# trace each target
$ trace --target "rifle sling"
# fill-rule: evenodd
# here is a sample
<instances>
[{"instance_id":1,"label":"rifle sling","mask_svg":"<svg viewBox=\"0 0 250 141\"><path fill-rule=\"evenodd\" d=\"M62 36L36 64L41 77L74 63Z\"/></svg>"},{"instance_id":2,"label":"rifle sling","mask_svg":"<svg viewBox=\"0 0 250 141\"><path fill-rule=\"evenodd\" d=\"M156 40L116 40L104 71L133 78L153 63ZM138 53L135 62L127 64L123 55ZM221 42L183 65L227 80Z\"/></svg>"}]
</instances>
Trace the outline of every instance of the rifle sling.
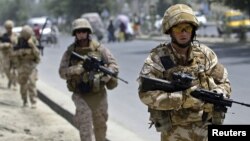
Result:
<instances>
[{"instance_id":1,"label":"rifle sling","mask_svg":"<svg viewBox=\"0 0 250 141\"><path fill-rule=\"evenodd\" d=\"M170 56L163 56L159 58L161 59L160 60L165 69L166 70L167 70L174 67L175 65L173 61L171 60Z\"/></svg>"}]
</instances>

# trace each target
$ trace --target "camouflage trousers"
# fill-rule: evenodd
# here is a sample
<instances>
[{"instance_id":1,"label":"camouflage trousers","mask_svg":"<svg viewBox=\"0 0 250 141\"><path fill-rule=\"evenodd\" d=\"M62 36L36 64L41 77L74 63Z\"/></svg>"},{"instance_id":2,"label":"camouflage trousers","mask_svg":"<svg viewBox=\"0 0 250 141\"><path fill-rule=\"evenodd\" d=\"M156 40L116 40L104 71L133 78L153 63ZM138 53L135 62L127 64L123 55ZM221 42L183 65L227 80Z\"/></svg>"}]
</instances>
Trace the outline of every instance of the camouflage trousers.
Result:
<instances>
[{"instance_id":1,"label":"camouflage trousers","mask_svg":"<svg viewBox=\"0 0 250 141\"><path fill-rule=\"evenodd\" d=\"M17 80L17 71L15 67L14 66L13 62L8 59L4 60L2 63L4 64L1 64L2 66L3 71L5 74L8 80L8 88L12 87L11 86L11 85L16 86Z\"/></svg>"},{"instance_id":2,"label":"camouflage trousers","mask_svg":"<svg viewBox=\"0 0 250 141\"><path fill-rule=\"evenodd\" d=\"M208 141L208 137L207 136L208 133L207 126L211 123L203 124L199 122L196 124L191 124L186 126L182 126L178 125L179 126L173 126L173 128L167 133L161 133L161 141Z\"/></svg>"},{"instance_id":3,"label":"camouflage trousers","mask_svg":"<svg viewBox=\"0 0 250 141\"><path fill-rule=\"evenodd\" d=\"M24 104L27 104L28 100L28 95L29 97L29 101L30 99L31 104L36 104L37 94L36 84L37 78L37 69L31 69L31 70L24 72L19 70L18 75L18 82L20 85L20 91L22 98Z\"/></svg>"},{"instance_id":4,"label":"camouflage trousers","mask_svg":"<svg viewBox=\"0 0 250 141\"><path fill-rule=\"evenodd\" d=\"M73 120L75 124L79 130L80 131L80 135L81 141L92 141L92 136L94 131L94 133L95 141L105 141L106 137L107 125L106 123L108 119L108 114L107 109L108 111L107 97L105 92L105 96L104 99L102 99L100 103L95 109L91 109L85 100L78 94L73 94L72 96L72 100L74 101L76 108L76 112Z\"/></svg>"}]
</instances>

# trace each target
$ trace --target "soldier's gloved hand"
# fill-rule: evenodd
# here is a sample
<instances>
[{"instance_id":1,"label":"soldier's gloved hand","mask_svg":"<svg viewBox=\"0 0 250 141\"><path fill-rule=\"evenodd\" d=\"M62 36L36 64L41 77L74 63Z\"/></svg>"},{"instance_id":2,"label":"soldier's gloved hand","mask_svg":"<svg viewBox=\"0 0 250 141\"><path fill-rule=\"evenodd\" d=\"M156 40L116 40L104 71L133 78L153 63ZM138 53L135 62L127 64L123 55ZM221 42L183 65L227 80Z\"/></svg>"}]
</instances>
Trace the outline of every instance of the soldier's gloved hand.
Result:
<instances>
[{"instance_id":1,"label":"soldier's gloved hand","mask_svg":"<svg viewBox=\"0 0 250 141\"><path fill-rule=\"evenodd\" d=\"M12 47L11 43L3 43L3 47L6 48L11 48Z\"/></svg>"},{"instance_id":2,"label":"soldier's gloved hand","mask_svg":"<svg viewBox=\"0 0 250 141\"><path fill-rule=\"evenodd\" d=\"M182 106L183 108L187 108L200 109L202 107L203 103L203 102L198 99L191 96L190 93L198 88L197 86L193 86L188 89L184 91L183 90L183 95L186 96L185 100Z\"/></svg>"},{"instance_id":3,"label":"soldier's gloved hand","mask_svg":"<svg viewBox=\"0 0 250 141\"><path fill-rule=\"evenodd\" d=\"M110 81L111 77L112 76L106 75L104 75L101 79L102 82L107 83Z\"/></svg>"},{"instance_id":4,"label":"soldier's gloved hand","mask_svg":"<svg viewBox=\"0 0 250 141\"><path fill-rule=\"evenodd\" d=\"M33 38L29 38L28 40L28 44L31 48L35 48L36 46L33 40L31 39Z\"/></svg>"},{"instance_id":5,"label":"soldier's gloved hand","mask_svg":"<svg viewBox=\"0 0 250 141\"><path fill-rule=\"evenodd\" d=\"M218 94L219 94L223 96L223 98L229 98L221 89L217 88L216 88L211 91Z\"/></svg>"},{"instance_id":6,"label":"soldier's gloved hand","mask_svg":"<svg viewBox=\"0 0 250 141\"><path fill-rule=\"evenodd\" d=\"M20 49L16 51L18 56L22 56L26 54L25 50L24 49Z\"/></svg>"},{"instance_id":7,"label":"soldier's gloved hand","mask_svg":"<svg viewBox=\"0 0 250 141\"><path fill-rule=\"evenodd\" d=\"M82 65L83 64L77 64L79 65L75 65L68 68L67 73L69 75L81 75L79 74L83 73L84 69Z\"/></svg>"}]
</instances>

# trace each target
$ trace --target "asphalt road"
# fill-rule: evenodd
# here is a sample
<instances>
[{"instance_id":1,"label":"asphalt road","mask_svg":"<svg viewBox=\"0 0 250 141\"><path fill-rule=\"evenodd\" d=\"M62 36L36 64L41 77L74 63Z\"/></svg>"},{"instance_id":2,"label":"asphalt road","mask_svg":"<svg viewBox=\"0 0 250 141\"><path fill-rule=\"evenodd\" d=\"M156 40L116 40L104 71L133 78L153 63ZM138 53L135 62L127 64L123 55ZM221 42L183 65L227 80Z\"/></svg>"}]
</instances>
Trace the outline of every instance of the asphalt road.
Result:
<instances>
[{"instance_id":1,"label":"asphalt road","mask_svg":"<svg viewBox=\"0 0 250 141\"><path fill-rule=\"evenodd\" d=\"M144 60L147 56L150 50L161 42L157 41L145 41L133 40L135 41L128 42L105 44L105 46L109 48L117 59L120 68L120 72L119 76L130 82L127 85L120 80L119 85L115 90L108 92L109 108L109 114L110 120L114 120L116 122L141 136L145 141L160 140L160 134L156 132L154 128L148 129L149 125L147 107L140 102L137 92L138 85L136 81ZM250 82L248 72L250 65L250 51L249 44L239 44L235 43L225 44L227 43L213 44L210 43L209 46L215 50L221 62L228 68L229 76L232 86L233 93L232 97L234 100L243 102L250 103L249 86ZM64 80L59 78L58 70L61 57L66 48L73 40L73 38L68 36L61 36L59 43L60 44L53 47L45 47L44 53L41 64L39 66L39 79L47 83L51 86L63 92L65 97L70 97L71 95L67 90ZM229 109L226 117L225 124L250 124L248 116L250 116L250 109L241 105L233 104L233 106Z\"/></svg>"}]
</instances>

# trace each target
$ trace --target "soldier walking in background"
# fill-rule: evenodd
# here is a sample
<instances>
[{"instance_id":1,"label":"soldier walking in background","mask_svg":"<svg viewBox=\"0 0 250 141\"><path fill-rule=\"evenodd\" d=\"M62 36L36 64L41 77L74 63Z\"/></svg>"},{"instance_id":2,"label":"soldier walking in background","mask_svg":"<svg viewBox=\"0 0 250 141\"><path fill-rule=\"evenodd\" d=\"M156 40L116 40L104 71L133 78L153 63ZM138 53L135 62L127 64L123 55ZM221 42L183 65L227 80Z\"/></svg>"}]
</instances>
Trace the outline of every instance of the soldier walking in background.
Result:
<instances>
[{"instance_id":1,"label":"soldier walking in background","mask_svg":"<svg viewBox=\"0 0 250 141\"><path fill-rule=\"evenodd\" d=\"M63 55L61 61L60 65L59 70L60 77L66 80L68 89L69 91L73 92L72 99L75 104L76 108L76 112L74 117L74 121L80 132L81 141L92 141L92 136L94 131L95 141L105 141L107 128L108 112L107 94L106 89L113 89L118 86L117 79L101 72L97 70L91 69L91 63L87 63L87 61L78 58L72 54L72 50L73 51L83 56L91 56L104 63L104 67L105 66L112 71L118 73L118 66L114 57L109 50L102 45L98 41L92 40L90 35L93 31L91 26L89 22L85 19L75 19L72 24L73 27L72 34L75 38L75 40L67 49Z\"/></svg>"},{"instance_id":2,"label":"soldier walking in background","mask_svg":"<svg viewBox=\"0 0 250 141\"><path fill-rule=\"evenodd\" d=\"M13 47L17 44L18 36L16 33L12 32L12 28L14 27L14 22L11 20L7 20L4 25L6 30L6 31L0 38L0 44L1 58L2 68L4 72L7 77L8 83L8 88L11 88L12 84L14 86L16 86L17 73L16 72L16 65L15 61L11 55L13 51Z\"/></svg>"},{"instance_id":3,"label":"soldier walking in background","mask_svg":"<svg viewBox=\"0 0 250 141\"><path fill-rule=\"evenodd\" d=\"M38 78L38 73L37 66L40 61L40 52L38 48L38 42L31 27L26 25L25 27L24 25L21 31L19 39L18 37L18 42L17 46L14 47L14 51L13 55L17 61L18 81L20 85L20 91L23 102L23 106L26 107L28 106L28 98L29 98L31 105L32 108L36 108L37 96L36 82Z\"/></svg>"},{"instance_id":4,"label":"soldier walking in background","mask_svg":"<svg viewBox=\"0 0 250 141\"><path fill-rule=\"evenodd\" d=\"M219 62L217 56L213 50L205 45L201 44L196 40L196 31L199 25L197 18L196 18L192 9L186 5L182 4L176 4L167 9L164 15L162 25L163 33L170 35L171 39L170 43L164 43L151 50L150 54L146 59L142 68L138 81L140 85L139 90L139 96L141 101L146 105L147 105L150 113L150 119L155 126L157 131L161 132L161 141L206 141L208 133L208 124L222 124L225 117L225 112L221 111L217 111L213 104L205 103L200 100L195 98L191 95L194 90L201 89L205 89L216 94L223 94L223 97L229 98L231 94L231 88L226 68L221 64ZM163 90L146 90L142 87L144 84L142 80L142 76L161 79L167 81L173 81L176 73L182 73L194 78L188 89L184 90L177 90L173 92L167 92ZM183 81L184 85L189 85L184 82Z\"/></svg>"}]
</instances>

